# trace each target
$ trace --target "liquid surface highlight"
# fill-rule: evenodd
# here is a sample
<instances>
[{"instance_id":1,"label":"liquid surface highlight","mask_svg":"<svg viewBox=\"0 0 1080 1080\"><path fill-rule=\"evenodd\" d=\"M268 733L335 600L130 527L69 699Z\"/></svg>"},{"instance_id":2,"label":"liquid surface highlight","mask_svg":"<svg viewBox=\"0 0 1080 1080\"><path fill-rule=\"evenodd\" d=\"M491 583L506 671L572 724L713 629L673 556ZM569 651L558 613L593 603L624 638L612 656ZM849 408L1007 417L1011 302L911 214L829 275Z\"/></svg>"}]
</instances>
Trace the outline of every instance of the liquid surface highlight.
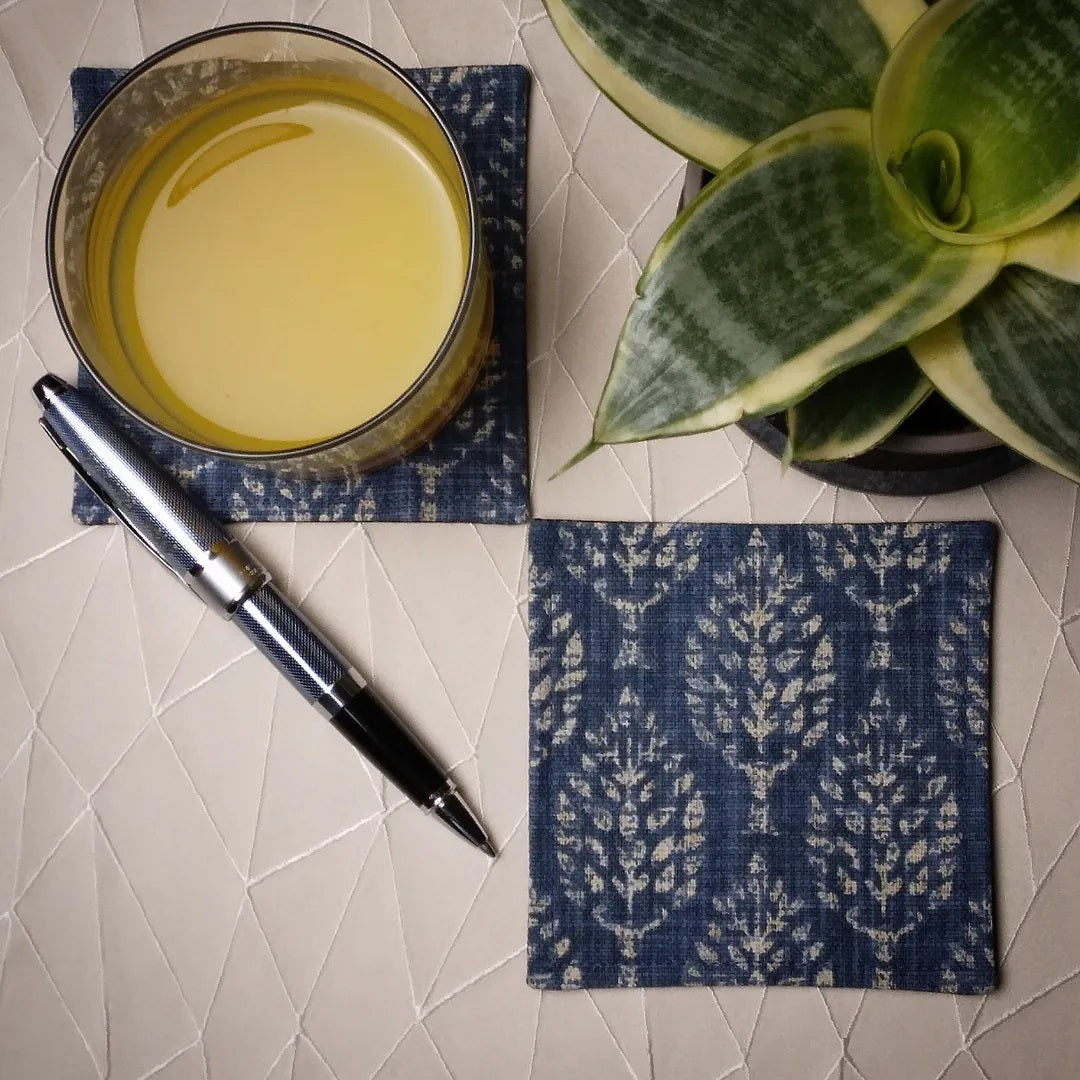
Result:
<instances>
[{"instance_id":1,"label":"liquid surface highlight","mask_svg":"<svg viewBox=\"0 0 1080 1080\"><path fill-rule=\"evenodd\" d=\"M118 222L109 275L113 320L125 357L156 400L188 428L226 432L242 447L244 440L296 445L335 436L379 414L414 384L439 348L461 299L467 264L466 215L440 168L413 136L377 110L357 102L280 89L216 109L134 164L142 169Z\"/></svg>"}]
</instances>

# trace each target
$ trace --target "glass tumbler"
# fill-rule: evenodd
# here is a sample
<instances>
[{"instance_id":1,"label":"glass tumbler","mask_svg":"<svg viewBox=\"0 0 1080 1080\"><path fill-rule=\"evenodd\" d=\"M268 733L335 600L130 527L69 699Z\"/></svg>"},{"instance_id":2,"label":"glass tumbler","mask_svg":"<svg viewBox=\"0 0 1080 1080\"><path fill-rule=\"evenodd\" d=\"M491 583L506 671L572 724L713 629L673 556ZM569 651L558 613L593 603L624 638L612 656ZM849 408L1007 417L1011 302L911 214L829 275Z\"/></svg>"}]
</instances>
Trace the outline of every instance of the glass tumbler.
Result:
<instances>
[{"instance_id":1,"label":"glass tumbler","mask_svg":"<svg viewBox=\"0 0 1080 1080\"><path fill-rule=\"evenodd\" d=\"M285 475L324 477L357 475L388 465L431 438L457 410L473 385L487 351L492 319L492 288L482 240L474 185L460 146L433 103L400 68L366 46L331 31L283 23L252 23L219 28L189 37L158 52L127 74L106 96L74 138L59 168L49 208L47 246L49 282L60 322L77 355L102 390L136 420L169 439L212 454L263 466ZM459 212L463 241L464 285L440 344L410 386L374 415L358 415L350 428L313 441L222 436L214 424L180 419L145 373L117 330L114 301L93 285L91 267L95 250L106 250L122 208L117 179L155 136L171 126L182 129L188 115L205 116L216 104L255 84L297 82L342 86L372 102L425 151ZM296 359L327 394L341 394L313 355Z\"/></svg>"}]
</instances>

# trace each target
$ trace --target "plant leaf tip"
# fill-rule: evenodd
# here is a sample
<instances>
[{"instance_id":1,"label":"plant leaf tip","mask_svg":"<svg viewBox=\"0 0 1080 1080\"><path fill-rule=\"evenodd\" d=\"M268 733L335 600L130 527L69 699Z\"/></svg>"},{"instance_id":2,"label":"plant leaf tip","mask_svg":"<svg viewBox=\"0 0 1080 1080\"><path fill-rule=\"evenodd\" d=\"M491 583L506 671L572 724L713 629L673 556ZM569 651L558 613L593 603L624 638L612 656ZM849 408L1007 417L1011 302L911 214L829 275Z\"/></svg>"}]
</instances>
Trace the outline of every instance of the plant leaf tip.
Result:
<instances>
[{"instance_id":1,"label":"plant leaf tip","mask_svg":"<svg viewBox=\"0 0 1080 1080\"><path fill-rule=\"evenodd\" d=\"M561 476L603 447L604 444L591 438L583 447L549 477L549 481L553 481Z\"/></svg>"}]
</instances>

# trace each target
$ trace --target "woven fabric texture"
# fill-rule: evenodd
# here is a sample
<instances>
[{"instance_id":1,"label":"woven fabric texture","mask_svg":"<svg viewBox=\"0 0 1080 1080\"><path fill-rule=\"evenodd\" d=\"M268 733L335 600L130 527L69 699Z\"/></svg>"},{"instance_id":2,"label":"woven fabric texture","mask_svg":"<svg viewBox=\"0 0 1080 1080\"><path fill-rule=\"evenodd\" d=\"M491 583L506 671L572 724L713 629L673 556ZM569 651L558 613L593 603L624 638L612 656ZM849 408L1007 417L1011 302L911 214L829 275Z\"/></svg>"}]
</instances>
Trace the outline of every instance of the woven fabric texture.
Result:
<instances>
[{"instance_id":1,"label":"woven fabric texture","mask_svg":"<svg viewBox=\"0 0 1080 1080\"><path fill-rule=\"evenodd\" d=\"M995 527L984 523L788 526L626 524L538 521L531 526L530 626L531 664L529 980L546 988L764 983L982 993L994 984L989 811L989 627Z\"/></svg>"}]
</instances>

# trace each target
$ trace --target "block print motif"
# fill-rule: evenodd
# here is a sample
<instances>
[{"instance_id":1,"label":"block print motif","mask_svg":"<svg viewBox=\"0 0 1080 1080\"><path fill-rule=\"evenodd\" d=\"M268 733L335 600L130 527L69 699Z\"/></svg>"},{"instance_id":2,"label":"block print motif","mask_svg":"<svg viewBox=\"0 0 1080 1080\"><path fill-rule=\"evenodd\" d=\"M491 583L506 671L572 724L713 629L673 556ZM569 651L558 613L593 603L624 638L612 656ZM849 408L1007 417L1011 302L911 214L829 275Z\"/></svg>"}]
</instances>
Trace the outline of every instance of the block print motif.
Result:
<instances>
[{"instance_id":1,"label":"block print motif","mask_svg":"<svg viewBox=\"0 0 1080 1080\"><path fill-rule=\"evenodd\" d=\"M558 917L552 913L552 899L530 887L530 896L528 918L528 953L530 966L542 966L550 973L547 984L550 988L565 989L574 989L581 986L582 973L574 957L570 939L562 933Z\"/></svg>"},{"instance_id":2,"label":"block print motif","mask_svg":"<svg viewBox=\"0 0 1080 1080\"><path fill-rule=\"evenodd\" d=\"M566 898L585 908L597 925L614 935L620 955L619 986L637 986L636 966L640 942L695 896L702 857L704 805L692 771L685 766L682 755L670 752L667 740L658 732L655 714L640 715L641 702L630 690L624 690L618 706L598 731L585 732L586 749L558 798L555 829L560 880Z\"/></svg>"},{"instance_id":3,"label":"block print motif","mask_svg":"<svg viewBox=\"0 0 1080 1080\"><path fill-rule=\"evenodd\" d=\"M660 604L673 588L689 578L699 566L700 533L679 531L669 525L642 524L627 526L595 525L579 542L572 530L564 530L561 535L567 556L577 555L580 562L570 558L566 570L580 580L590 579L595 593L616 612L620 632L619 645L614 662L615 669L649 666L649 659L641 653L641 631L652 610ZM608 574L596 574L597 570L609 570Z\"/></svg>"},{"instance_id":4,"label":"block print motif","mask_svg":"<svg viewBox=\"0 0 1080 1080\"><path fill-rule=\"evenodd\" d=\"M961 600L959 612L952 616L939 634L937 664L935 671L936 694L949 738L959 744L970 743L974 754L984 767L990 768L987 739L990 711L989 688L989 605L990 589L989 574L984 571L972 576L970 594ZM965 663L968 656L974 657Z\"/></svg>"},{"instance_id":5,"label":"block print motif","mask_svg":"<svg viewBox=\"0 0 1080 1080\"><path fill-rule=\"evenodd\" d=\"M803 588L803 574L791 571L782 553L773 553L759 530L753 531L744 554L735 560L733 568L714 575L715 591L708 601L708 614L699 617L686 643L686 699L695 735L707 746L717 748L724 762L746 775L753 798L746 828L755 833L775 833L769 814L769 795L778 775L794 765L802 751L814 747L824 736L833 702L833 642L823 630L823 616L813 608L813 596Z\"/></svg>"},{"instance_id":6,"label":"block print motif","mask_svg":"<svg viewBox=\"0 0 1080 1080\"><path fill-rule=\"evenodd\" d=\"M745 884L736 886L728 894L713 899L714 919L709 922L707 936L694 944L694 956L687 968L687 982L717 984L732 981L753 984L800 984L833 985L833 972L824 959L825 945L815 938L811 924L800 917L806 902L789 894L782 879L770 876L763 854L754 853L748 864Z\"/></svg>"},{"instance_id":7,"label":"block print motif","mask_svg":"<svg viewBox=\"0 0 1080 1080\"><path fill-rule=\"evenodd\" d=\"M809 861L818 873L819 899L829 909L842 913L849 925L872 942L876 963L874 985L880 989L892 987L892 962L897 945L920 926L927 914L952 897L957 851L963 838L958 828L959 808L949 779L911 730L908 716L895 710L879 690L854 733L836 732L829 769L810 798Z\"/></svg>"},{"instance_id":8,"label":"block print motif","mask_svg":"<svg viewBox=\"0 0 1080 1080\"><path fill-rule=\"evenodd\" d=\"M977 523L813 527L589 524L544 521L533 524L530 594L532 748L530 982L545 987L741 984L838 985L982 993L994 983L988 835L988 619L994 531Z\"/></svg>"},{"instance_id":9,"label":"block print motif","mask_svg":"<svg viewBox=\"0 0 1080 1080\"><path fill-rule=\"evenodd\" d=\"M573 735L582 698L581 686L585 678L583 641L580 631L575 629L573 614L565 608L563 596L552 587L554 573L541 571L534 564L530 569L530 590L544 597L529 614L529 637L538 644L530 652L530 702L532 725L530 765L535 765L549 753L551 747L566 743Z\"/></svg>"},{"instance_id":10,"label":"block print motif","mask_svg":"<svg viewBox=\"0 0 1080 1080\"><path fill-rule=\"evenodd\" d=\"M870 667L888 671L893 659L890 631L897 614L924 595L928 579L947 570L950 564L951 537L946 532L930 529L920 522L903 525L888 525L869 531L850 525L835 526L830 532L812 529L808 534L818 572L825 581L839 585L848 599L872 617L873 635L869 655Z\"/></svg>"}]
</instances>

